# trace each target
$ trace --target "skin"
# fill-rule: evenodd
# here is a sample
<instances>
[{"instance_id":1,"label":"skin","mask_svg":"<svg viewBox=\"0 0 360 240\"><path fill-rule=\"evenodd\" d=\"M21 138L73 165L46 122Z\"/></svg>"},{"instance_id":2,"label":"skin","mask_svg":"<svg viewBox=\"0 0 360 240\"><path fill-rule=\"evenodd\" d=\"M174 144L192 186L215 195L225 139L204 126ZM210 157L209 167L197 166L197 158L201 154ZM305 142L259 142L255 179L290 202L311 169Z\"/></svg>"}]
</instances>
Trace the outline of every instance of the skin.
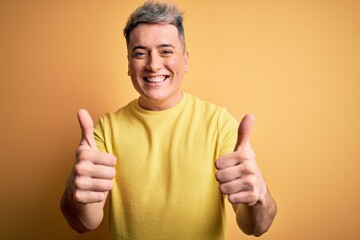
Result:
<instances>
[{"instance_id":1,"label":"skin","mask_svg":"<svg viewBox=\"0 0 360 240\"><path fill-rule=\"evenodd\" d=\"M140 94L139 103L142 108L154 111L161 111L172 107L181 101L182 97L181 85L185 74L188 70L188 53L183 49L176 27L169 24L140 24L130 34L128 48L128 72L134 87ZM103 209L115 175L116 156L101 152L97 149L93 133L93 122L89 113L82 108L78 113L78 120L83 134L77 151L75 163L68 180L61 202L61 209L70 226L79 232L85 232L97 228L103 219ZM259 236L268 230L276 214L276 205L269 192L263 177L255 161L255 155L250 144L250 132L254 119L250 114L241 121L238 132L238 140L233 152L220 157L215 164L217 171L215 176L220 185L220 191L227 195L236 213L236 219L239 226L245 233Z\"/></svg>"},{"instance_id":2,"label":"skin","mask_svg":"<svg viewBox=\"0 0 360 240\"><path fill-rule=\"evenodd\" d=\"M163 110L175 106L182 98L181 86L184 75L188 70L188 53L182 48L177 29L174 25L168 24L140 24L130 34L128 49L128 74L131 78L134 88L140 93L139 105L145 109L156 111ZM161 82L150 82L149 79L157 79Z\"/></svg>"},{"instance_id":3,"label":"skin","mask_svg":"<svg viewBox=\"0 0 360 240\"><path fill-rule=\"evenodd\" d=\"M240 229L245 233L251 235L260 236L268 230L272 223L277 211L276 204L271 195L266 185L265 181L255 160L255 154L250 143L250 132L255 119L252 115L246 115L242 120L239 126L237 142L234 149L234 152L224 155L217 159L215 165L218 170L215 177L220 184L220 189L222 193L228 195L228 199L231 203L236 214L237 223Z\"/></svg>"},{"instance_id":4,"label":"skin","mask_svg":"<svg viewBox=\"0 0 360 240\"><path fill-rule=\"evenodd\" d=\"M76 155L76 160L69 177L61 202L61 209L70 226L78 232L85 232L97 228L103 219L103 210L107 196L112 187L112 181L115 175L116 156L98 151L95 141L93 131L93 122L89 113L82 108L78 113L78 118L82 134L81 140Z\"/></svg>"}]
</instances>

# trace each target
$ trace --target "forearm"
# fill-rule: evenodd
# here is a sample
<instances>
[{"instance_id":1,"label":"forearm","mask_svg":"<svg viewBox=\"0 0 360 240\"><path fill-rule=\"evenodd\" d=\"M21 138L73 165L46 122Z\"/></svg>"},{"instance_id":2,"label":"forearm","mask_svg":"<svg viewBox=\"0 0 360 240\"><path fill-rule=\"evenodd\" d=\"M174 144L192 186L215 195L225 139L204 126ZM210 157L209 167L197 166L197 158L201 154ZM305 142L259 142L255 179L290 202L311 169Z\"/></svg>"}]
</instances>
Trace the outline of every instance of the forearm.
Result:
<instances>
[{"instance_id":1,"label":"forearm","mask_svg":"<svg viewBox=\"0 0 360 240\"><path fill-rule=\"evenodd\" d=\"M86 232L97 228L100 224L103 218L103 211L105 200L101 202L84 204L76 202L73 196L65 190L61 200L61 209L64 216L70 226L75 230L80 233Z\"/></svg>"},{"instance_id":2,"label":"forearm","mask_svg":"<svg viewBox=\"0 0 360 240\"><path fill-rule=\"evenodd\" d=\"M249 235L260 236L268 230L272 223L277 211L277 206L269 191L267 191L263 200L259 200L258 202L251 206L245 204L241 204L233 205L233 207L236 213L236 217L237 223L241 230L245 233Z\"/></svg>"}]
</instances>

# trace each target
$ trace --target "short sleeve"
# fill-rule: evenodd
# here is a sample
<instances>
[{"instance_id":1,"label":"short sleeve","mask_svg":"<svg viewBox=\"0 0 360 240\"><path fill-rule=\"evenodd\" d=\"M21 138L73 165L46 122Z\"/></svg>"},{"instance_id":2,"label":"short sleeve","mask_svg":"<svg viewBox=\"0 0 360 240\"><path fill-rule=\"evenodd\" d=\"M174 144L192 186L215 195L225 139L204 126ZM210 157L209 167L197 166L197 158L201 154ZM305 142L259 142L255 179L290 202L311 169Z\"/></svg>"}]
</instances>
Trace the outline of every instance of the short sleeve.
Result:
<instances>
[{"instance_id":1,"label":"short sleeve","mask_svg":"<svg viewBox=\"0 0 360 240\"><path fill-rule=\"evenodd\" d=\"M108 152L105 145L105 130L104 132L105 127L105 123L104 116L102 116L99 120L94 129L94 136L97 147L100 151L104 152Z\"/></svg>"},{"instance_id":2,"label":"short sleeve","mask_svg":"<svg viewBox=\"0 0 360 240\"><path fill-rule=\"evenodd\" d=\"M220 150L219 155L221 156L223 155L234 151L234 148L237 141L237 131L239 123L238 122L225 108L222 108L219 113L218 120L219 142L220 146Z\"/></svg>"}]
</instances>

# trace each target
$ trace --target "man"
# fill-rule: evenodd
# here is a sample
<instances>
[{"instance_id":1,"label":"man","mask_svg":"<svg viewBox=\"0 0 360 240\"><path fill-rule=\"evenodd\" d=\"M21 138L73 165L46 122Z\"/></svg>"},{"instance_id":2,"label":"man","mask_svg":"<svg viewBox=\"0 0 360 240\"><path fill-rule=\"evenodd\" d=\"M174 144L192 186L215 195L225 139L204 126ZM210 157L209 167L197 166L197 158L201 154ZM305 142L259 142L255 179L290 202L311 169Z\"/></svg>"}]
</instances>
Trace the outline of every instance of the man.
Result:
<instances>
[{"instance_id":1,"label":"man","mask_svg":"<svg viewBox=\"0 0 360 240\"><path fill-rule=\"evenodd\" d=\"M182 15L176 6L164 3L156 3L148 1L131 15L124 30L128 52L128 74L131 78L134 87L141 96L116 112L104 115L94 129L92 120L88 112L83 109L77 113L82 131L82 138L77 153L77 159L67 184L61 203L62 210L71 227L81 233L97 228L103 218L103 210L106 199L110 193L110 230L112 239L225 239L225 230L224 195L227 195L234 208L238 225L247 234L260 235L268 230L276 214L276 205L269 192L255 160L255 155L250 146L249 137L254 118L250 115L245 116L238 127L237 121L224 109L201 100L181 90L181 84L188 67L188 58L182 21Z\"/></svg>"}]
</instances>

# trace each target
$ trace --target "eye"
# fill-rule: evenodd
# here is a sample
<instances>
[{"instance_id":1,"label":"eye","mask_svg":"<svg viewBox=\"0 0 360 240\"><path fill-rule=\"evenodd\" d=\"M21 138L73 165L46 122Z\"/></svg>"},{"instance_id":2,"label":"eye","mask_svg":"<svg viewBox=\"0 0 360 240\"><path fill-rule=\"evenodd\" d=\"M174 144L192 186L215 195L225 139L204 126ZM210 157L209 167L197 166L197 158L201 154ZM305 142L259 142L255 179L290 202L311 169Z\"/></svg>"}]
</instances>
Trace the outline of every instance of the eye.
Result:
<instances>
[{"instance_id":1,"label":"eye","mask_svg":"<svg viewBox=\"0 0 360 240\"><path fill-rule=\"evenodd\" d=\"M173 54L174 53L173 50L169 49L162 49L161 51L161 55L167 56Z\"/></svg>"},{"instance_id":2,"label":"eye","mask_svg":"<svg viewBox=\"0 0 360 240\"><path fill-rule=\"evenodd\" d=\"M134 51L132 55L133 58L143 58L148 54L144 51Z\"/></svg>"}]
</instances>

